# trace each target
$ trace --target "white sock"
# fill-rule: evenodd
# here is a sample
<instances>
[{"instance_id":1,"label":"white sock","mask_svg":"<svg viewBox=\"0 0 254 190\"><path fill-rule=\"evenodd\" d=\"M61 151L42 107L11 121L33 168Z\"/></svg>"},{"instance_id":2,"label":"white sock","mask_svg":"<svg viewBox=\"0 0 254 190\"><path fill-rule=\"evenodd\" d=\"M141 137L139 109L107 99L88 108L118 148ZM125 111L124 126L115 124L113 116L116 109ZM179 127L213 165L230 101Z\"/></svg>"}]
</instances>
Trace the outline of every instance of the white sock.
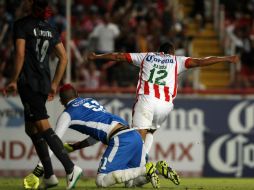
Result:
<instances>
[{"instance_id":1,"label":"white sock","mask_svg":"<svg viewBox=\"0 0 254 190\"><path fill-rule=\"evenodd\" d=\"M146 136L145 140L144 145L146 149L146 153L148 154L152 146L153 142L153 134L151 133L147 133Z\"/></svg>"},{"instance_id":2,"label":"white sock","mask_svg":"<svg viewBox=\"0 0 254 190\"><path fill-rule=\"evenodd\" d=\"M116 184L116 181L112 174L112 171L111 173L105 174L98 174L96 179L96 183L97 187L106 187Z\"/></svg>"},{"instance_id":3,"label":"white sock","mask_svg":"<svg viewBox=\"0 0 254 190\"><path fill-rule=\"evenodd\" d=\"M41 162L39 162L38 165L43 168L43 166Z\"/></svg>"},{"instance_id":4,"label":"white sock","mask_svg":"<svg viewBox=\"0 0 254 190\"><path fill-rule=\"evenodd\" d=\"M126 182L133 179L137 178L139 176L144 176L146 173L146 169L144 165L143 167L133 168L122 170L118 170L111 172L107 174L98 174L97 176L96 183L98 187L108 187L115 184L120 183Z\"/></svg>"},{"instance_id":5,"label":"white sock","mask_svg":"<svg viewBox=\"0 0 254 190\"><path fill-rule=\"evenodd\" d=\"M138 177L132 180L130 180L125 183L125 187L129 188L132 187L140 187L150 182L147 178L146 176L138 176Z\"/></svg>"}]
</instances>

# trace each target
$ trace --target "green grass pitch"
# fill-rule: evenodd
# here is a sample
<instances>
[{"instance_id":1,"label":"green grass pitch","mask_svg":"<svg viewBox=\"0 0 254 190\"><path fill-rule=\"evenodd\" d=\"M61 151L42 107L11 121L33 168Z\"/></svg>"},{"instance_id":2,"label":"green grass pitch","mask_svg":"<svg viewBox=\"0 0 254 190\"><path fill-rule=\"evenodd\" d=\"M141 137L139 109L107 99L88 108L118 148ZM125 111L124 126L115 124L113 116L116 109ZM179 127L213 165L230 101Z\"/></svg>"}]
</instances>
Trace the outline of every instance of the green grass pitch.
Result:
<instances>
[{"instance_id":1,"label":"green grass pitch","mask_svg":"<svg viewBox=\"0 0 254 190\"><path fill-rule=\"evenodd\" d=\"M161 178L161 189L174 190L254 190L254 178L182 178L180 186L175 186L172 182ZM22 190L22 178L0 178L0 190ZM97 188L95 184L95 179L89 178L83 178L78 181L75 190L85 190L102 189L102 188ZM54 190L61 190L65 189L65 180L61 178L59 186L51 189ZM122 190L127 188L123 188L123 185L118 185L108 188L104 188L103 189ZM150 183L141 188L135 188L135 190L142 190L140 189L146 190L153 189Z\"/></svg>"}]
</instances>

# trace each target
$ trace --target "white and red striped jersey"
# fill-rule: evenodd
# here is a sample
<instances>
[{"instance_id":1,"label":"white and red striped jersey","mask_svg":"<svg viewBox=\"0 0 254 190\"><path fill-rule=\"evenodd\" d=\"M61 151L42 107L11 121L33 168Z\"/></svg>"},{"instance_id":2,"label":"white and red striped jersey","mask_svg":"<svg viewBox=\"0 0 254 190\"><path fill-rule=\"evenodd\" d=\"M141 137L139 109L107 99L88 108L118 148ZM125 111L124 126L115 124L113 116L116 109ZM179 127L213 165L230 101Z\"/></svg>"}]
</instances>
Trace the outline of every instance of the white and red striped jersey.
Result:
<instances>
[{"instance_id":1,"label":"white and red striped jersey","mask_svg":"<svg viewBox=\"0 0 254 190\"><path fill-rule=\"evenodd\" d=\"M150 52L148 53L126 53L125 55L129 62L141 68L140 69L139 76L139 80L137 86L137 92L136 90L137 95L142 94L150 95L162 100L169 101L176 97L177 91L177 75L188 69L188 63L191 57L169 55L171 54L155 53Z\"/></svg>"}]
</instances>

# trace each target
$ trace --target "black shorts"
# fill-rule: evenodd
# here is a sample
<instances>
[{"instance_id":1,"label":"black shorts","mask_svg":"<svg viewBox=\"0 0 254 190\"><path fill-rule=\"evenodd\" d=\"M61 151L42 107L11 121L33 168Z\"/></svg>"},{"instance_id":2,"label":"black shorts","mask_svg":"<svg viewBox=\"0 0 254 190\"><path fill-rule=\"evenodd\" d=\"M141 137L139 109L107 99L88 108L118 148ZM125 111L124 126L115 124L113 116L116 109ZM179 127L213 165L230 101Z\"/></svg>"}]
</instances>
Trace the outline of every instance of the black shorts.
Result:
<instances>
[{"instance_id":1,"label":"black shorts","mask_svg":"<svg viewBox=\"0 0 254 190\"><path fill-rule=\"evenodd\" d=\"M32 90L29 86L25 85L18 85L18 89L21 100L22 103L24 107L24 111L25 121L32 122L38 121L40 120L47 119L49 118L48 114L47 116L46 103L48 96L39 92L36 92Z\"/></svg>"}]
</instances>

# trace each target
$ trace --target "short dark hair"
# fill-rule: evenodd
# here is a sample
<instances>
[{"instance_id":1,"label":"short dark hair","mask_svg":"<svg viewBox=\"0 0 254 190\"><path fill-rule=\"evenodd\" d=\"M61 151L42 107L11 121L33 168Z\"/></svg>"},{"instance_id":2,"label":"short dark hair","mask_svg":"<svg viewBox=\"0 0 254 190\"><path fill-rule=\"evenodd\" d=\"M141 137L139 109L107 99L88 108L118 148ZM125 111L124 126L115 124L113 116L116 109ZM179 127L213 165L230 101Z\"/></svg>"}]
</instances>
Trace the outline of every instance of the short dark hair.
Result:
<instances>
[{"instance_id":1,"label":"short dark hair","mask_svg":"<svg viewBox=\"0 0 254 190\"><path fill-rule=\"evenodd\" d=\"M161 44L158 51L161 52L165 53L163 54L173 53L175 49L173 43L171 42L165 42Z\"/></svg>"},{"instance_id":2,"label":"short dark hair","mask_svg":"<svg viewBox=\"0 0 254 190\"><path fill-rule=\"evenodd\" d=\"M36 9L40 8L38 9L43 9L43 10L47 8L49 4L48 0L34 0L33 7L34 5L34 9L38 8Z\"/></svg>"},{"instance_id":3,"label":"short dark hair","mask_svg":"<svg viewBox=\"0 0 254 190\"><path fill-rule=\"evenodd\" d=\"M78 94L75 88L70 84L64 84L64 85L60 87L59 91L59 95L62 102L68 102L68 101L77 97L78 97Z\"/></svg>"}]
</instances>

